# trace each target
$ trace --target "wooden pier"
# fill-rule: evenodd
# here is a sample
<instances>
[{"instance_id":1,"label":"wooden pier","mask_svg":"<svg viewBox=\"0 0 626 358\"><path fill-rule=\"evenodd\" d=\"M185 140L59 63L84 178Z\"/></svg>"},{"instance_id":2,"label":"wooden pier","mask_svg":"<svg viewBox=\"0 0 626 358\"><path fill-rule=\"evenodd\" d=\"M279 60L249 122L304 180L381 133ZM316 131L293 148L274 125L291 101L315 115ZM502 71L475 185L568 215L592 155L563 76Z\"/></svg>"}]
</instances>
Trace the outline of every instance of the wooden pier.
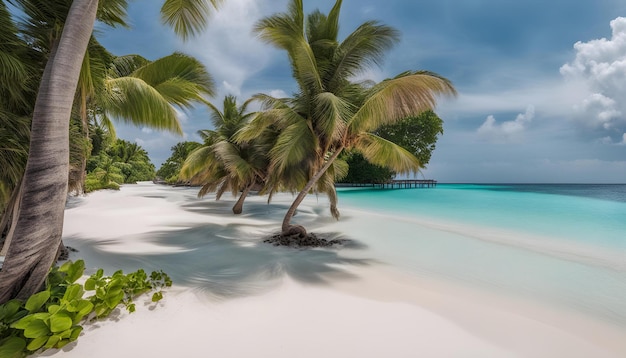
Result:
<instances>
[{"instance_id":1,"label":"wooden pier","mask_svg":"<svg viewBox=\"0 0 626 358\"><path fill-rule=\"evenodd\" d=\"M367 187L385 189L399 189L422 188L427 188L436 187L438 181L430 179L404 179L402 180L392 180L388 182L382 183L336 183L335 186L338 187Z\"/></svg>"}]
</instances>

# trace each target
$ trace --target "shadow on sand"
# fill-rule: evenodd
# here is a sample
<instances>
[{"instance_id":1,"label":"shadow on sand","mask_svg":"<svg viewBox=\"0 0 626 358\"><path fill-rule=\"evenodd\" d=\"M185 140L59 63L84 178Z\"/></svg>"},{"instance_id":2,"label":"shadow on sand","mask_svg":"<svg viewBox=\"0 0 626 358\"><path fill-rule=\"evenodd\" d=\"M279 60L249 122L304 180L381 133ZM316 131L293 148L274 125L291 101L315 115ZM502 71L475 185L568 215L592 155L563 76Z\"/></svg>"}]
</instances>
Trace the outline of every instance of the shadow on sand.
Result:
<instances>
[{"instance_id":1,"label":"shadow on sand","mask_svg":"<svg viewBox=\"0 0 626 358\"><path fill-rule=\"evenodd\" d=\"M345 250L356 250L366 247L352 240L342 247L329 249L297 249L274 246L262 243L262 237L243 232L240 224L231 223L222 225L218 224L203 225L178 230L149 232L139 237L128 237L112 240L91 240L85 237L67 237L63 240L79 251L78 256L86 258L88 267L103 267L110 275L114 270L123 269L126 273L142 268L149 272L153 270L162 270L169 274L177 285L186 286L206 293L218 299L224 299L252 295L268 291L279 284L281 279L286 276L296 281L310 284L323 285L335 280L357 278L343 267L347 265L361 266L372 264L374 260L342 257L339 252ZM131 252L123 252L125 239L146 244L149 249L144 252L135 249ZM330 237L346 239L339 234L327 233Z\"/></svg>"}]
</instances>

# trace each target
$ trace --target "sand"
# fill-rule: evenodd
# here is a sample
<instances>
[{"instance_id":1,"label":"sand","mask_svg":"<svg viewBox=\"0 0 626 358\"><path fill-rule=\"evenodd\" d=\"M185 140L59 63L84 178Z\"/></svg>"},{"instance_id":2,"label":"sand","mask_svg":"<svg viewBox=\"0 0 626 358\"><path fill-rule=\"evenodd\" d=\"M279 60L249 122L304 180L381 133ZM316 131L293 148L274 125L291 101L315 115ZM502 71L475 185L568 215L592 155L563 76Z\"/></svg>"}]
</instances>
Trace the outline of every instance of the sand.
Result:
<instances>
[{"instance_id":1,"label":"sand","mask_svg":"<svg viewBox=\"0 0 626 358\"><path fill-rule=\"evenodd\" d=\"M90 273L100 266L110 273L116 270L163 269L173 277L174 285L157 305L141 301L133 315L119 310L109 319L88 324L78 341L60 350L48 350L38 356L70 357L467 357L626 357L622 329L570 312L402 271L374 251L355 248L299 250L274 247L260 243L260 237L276 231L292 195L278 195L269 206L262 197L250 197L244 208L244 215L236 217L231 214L232 197L216 202L210 198L196 199L194 189L157 186L150 183L123 186L120 191L103 191L69 200L64 229L64 243L79 250L70 259L84 259ZM312 196L304 200L296 219L307 227L326 227L332 230L346 229L346 221L335 223L328 213L326 199ZM345 217L359 214L343 207Z\"/></svg>"}]
</instances>

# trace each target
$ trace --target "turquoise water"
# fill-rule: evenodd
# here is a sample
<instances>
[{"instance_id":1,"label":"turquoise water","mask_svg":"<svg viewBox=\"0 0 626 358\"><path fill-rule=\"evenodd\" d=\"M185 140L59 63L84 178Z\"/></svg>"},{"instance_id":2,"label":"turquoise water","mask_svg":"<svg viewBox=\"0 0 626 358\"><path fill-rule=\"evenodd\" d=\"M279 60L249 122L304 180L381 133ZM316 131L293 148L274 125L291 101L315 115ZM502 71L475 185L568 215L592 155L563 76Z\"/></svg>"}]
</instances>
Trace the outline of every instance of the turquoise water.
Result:
<instances>
[{"instance_id":1,"label":"turquoise water","mask_svg":"<svg viewBox=\"0 0 626 358\"><path fill-rule=\"evenodd\" d=\"M590 315L626 328L626 185L440 185L436 188L392 190L370 189L339 189L340 206L374 214L367 220L360 215L354 215L353 222L355 236L376 238L364 242L390 263L420 275L437 277L497 291L501 293L549 304Z\"/></svg>"},{"instance_id":2,"label":"turquoise water","mask_svg":"<svg viewBox=\"0 0 626 358\"><path fill-rule=\"evenodd\" d=\"M596 245L609 249L626 250L626 185L477 185L441 184L436 188L427 189L383 190L379 189L359 190L350 189L346 190L339 189L340 200L347 205L386 211L404 215L443 219L491 227L507 229Z\"/></svg>"}]
</instances>

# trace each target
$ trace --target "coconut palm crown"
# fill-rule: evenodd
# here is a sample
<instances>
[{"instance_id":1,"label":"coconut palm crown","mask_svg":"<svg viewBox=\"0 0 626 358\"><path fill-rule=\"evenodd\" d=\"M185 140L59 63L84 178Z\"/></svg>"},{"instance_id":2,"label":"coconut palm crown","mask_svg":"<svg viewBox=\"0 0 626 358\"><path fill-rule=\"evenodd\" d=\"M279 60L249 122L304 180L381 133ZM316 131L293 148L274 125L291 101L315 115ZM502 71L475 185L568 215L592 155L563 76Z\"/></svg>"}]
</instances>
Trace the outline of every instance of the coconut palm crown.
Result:
<instances>
[{"instance_id":1,"label":"coconut palm crown","mask_svg":"<svg viewBox=\"0 0 626 358\"><path fill-rule=\"evenodd\" d=\"M211 103L207 103L211 111L211 119L215 130L202 130L198 133L204 140L204 144L189 155L182 168L180 178L186 180L193 184L202 185L197 196L202 197L211 192L216 192L216 201L226 192L231 191L234 197L242 193L233 208L233 213L240 214L243 209L243 203L248 193L256 186L260 187L264 184L267 174L268 159L266 154L271 146L266 140L267 136L261 135L250 141L238 142L234 140L235 134L245 126L256 113L247 111L248 106L252 99L246 101L241 106L237 106L236 96L226 96L223 102L223 112Z\"/></svg>"},{"instance_id":2,"label":"coconut palm crown","mask_svg":"<svg viewBox=\"0 0 626 358\"><path fill-rule=\"evenodd\" d=\"M407 71L379 83L355 82L355 78L373 65L380 65L386 52L398 41L399 35L395 29L375 21L368 21L360 25L342 41L338 40L341 0L337 0L328 15L315 11L305 17L302 0L290 0L287 12L266 17L258 22L254 29L261 39L287 52L291 64L293 76L298 85L298 91L292 98L275 98L265 95L256 96L264 102L266 110L255 119L247 129L239 134L239 139L247 139L271 123L281 128L281 132L270 154L270 168L274 178L291 178L299 182L301 190L286 215L282 227L283 235L307 236L303 227L290 225L291 216L310 190L326 192L331 200L331 212L337 219L339 214L333 206L336 199L333 177L338 174L333 164L343 149L353 149L362 153L370 162L388 167L398 173L418 172L420 162L410 153L399 146L373 134L378 127L434 108L438 97L457 93L450 81L437 74L426 71ZM282 174L291 171L291 176Z\"/></svg>"}]
</instances>

